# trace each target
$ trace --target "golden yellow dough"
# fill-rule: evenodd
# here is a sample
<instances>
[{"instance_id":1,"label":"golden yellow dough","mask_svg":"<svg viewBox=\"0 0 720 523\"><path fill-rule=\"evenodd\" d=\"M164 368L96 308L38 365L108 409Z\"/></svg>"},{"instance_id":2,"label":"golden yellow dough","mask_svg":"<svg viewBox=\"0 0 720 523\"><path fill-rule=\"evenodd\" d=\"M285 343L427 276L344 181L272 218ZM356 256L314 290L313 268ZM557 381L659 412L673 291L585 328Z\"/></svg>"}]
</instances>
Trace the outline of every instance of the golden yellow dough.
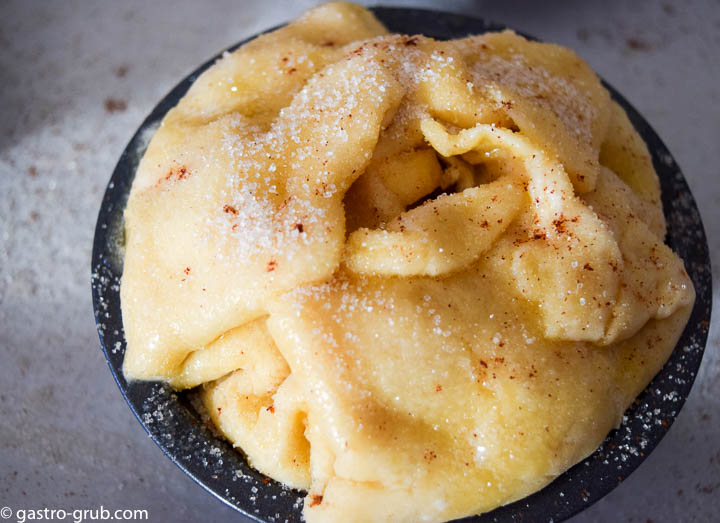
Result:
<instances>
[{"instance_id":1,"label":"golden yellow dough","mask_svg":"<svg viewBox=\"0 0 720 523\"><path fill-rule=\"evenodd\" d=\"M121 294L127 345L124 367L128 379L164 379L178 389L198 387L210 420L259 470L288 485L308 491L303 512L306 521L443 521L484 512L529 495L593 451L621 418L624 410L664 364L684 327L694 302L694 290L681 261L663 242L665 227L658 180L645 144L586 63L565 47L528 41L508 31L443 42L420 36L389 35L371 13L353 4L333 3L315 8L282 29L260 37L223 58L201 76L158 128L138 169L125 214L126 248Z\"/></svg>"}]
</instances>

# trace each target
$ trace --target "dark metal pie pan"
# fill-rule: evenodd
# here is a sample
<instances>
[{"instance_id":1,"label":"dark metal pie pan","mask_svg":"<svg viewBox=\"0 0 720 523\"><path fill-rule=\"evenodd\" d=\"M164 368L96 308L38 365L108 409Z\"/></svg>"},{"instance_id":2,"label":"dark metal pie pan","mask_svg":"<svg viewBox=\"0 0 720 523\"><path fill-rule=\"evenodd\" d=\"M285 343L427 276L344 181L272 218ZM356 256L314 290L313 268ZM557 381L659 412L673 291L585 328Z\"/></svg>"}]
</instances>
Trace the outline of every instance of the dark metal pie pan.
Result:
<instances>
[{"instance_id":1,"label":"dark metal pie pan","mask_svg":"<svg viewBox=\"0 0 720 523\"><path fill-rule=\"evenodd\" d=\"M119 286L122 272L123 212L138 163L154 131L164 116L179 100L198 76L215 62L219 55L205 63L176 86L155 108L142 124L119 159L102 201L95 232L92 259L92 296L100 341L111 371L126 401L146 431L170 459L207 491L245 515L257 521L301 521L303 493L283 486L251 468L242 454L212 432L193 408L187 394L176 394L166 384L155 382L127 382L122 372L125 343L120 304ZM667 148L645 120L615 89L606 84L613 97L627 112L635 127L647 143L661 182L663 206L668 225L666 242L684 261L697 292L697 299L688 324L668 362L627 411L621 426L609 434L600 448L585 460L571 468L542 490L526 498L478 517L468 518L463 521L561 521L583 510L615 488L639 466L668 431L689 393L701 361L706 342L711 310L711 272L707 242L698 209L682 173ZM373 12L393 32L423 34L440 39L456 38L504 28L469 16L417 9L375 7ZM228 48L233 51L244 41Z\"/></svg>"}]
</instances>

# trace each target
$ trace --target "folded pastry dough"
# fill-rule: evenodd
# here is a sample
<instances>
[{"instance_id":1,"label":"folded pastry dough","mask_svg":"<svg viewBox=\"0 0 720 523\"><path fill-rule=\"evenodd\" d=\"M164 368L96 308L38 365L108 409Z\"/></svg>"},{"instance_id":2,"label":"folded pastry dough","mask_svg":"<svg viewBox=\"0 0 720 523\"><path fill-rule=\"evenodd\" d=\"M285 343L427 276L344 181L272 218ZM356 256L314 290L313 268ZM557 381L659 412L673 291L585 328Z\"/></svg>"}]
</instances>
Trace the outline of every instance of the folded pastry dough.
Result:
<instances>
[{"instance_id":1,"label":"folded pastry dough","mask_svg":"<svg viewBox=\"0 0 720 523\"><path fill-rule=\"evenodd\" d=\"M199 78L157 130L137 171L125 214L126 248L121 294L127 345L124 367L128 379L164 379L178 389L198 387L213 424L261 471L286 484L308 491L303 516L309 521L442 521L487 511L535 492L595 449L667 359L688 319L695 293L681 261L663 242L665 227L657 178L645 145L589 67L567 48L529 41L508 31L443 42L420 36L390 35L369 12L353 4L335 3L319 6L281 29L259 37L220 60Z\"/></svg>"}]
</instances>

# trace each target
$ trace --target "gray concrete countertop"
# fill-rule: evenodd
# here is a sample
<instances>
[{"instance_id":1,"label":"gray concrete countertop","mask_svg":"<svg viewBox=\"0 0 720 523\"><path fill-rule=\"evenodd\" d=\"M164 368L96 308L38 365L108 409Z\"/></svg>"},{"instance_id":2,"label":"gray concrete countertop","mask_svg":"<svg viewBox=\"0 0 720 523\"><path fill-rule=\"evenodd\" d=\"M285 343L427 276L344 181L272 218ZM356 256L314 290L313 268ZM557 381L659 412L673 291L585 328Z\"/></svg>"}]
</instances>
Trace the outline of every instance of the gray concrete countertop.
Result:
<instances>
[{"instance_id":1,"label":"gray concrete countertop","mask_svg":"<svg viewBox=\"0 0 720 523\"><path fill-rule=\"evenodd\" d=\"M90 300L90 252L95 221L105 185L127 141L158 100L185 75L216 52L260 30L291 19L315 2L215 0L201 3L188 0L35 2L4 0L0 10L0 505L16 509L147 508L151 521L243 521L242 517L203 491L169 461L136 422L113 381L99 347ZM421 0L385 3L433 7L480 16L573 48L633 103L662 137L681 166L700 207L709 238L715 281L720 282L720 60L720 6L716 1L670 2L570 2ZM620 487L572 521L716 521L720 512L720 321L712 321L706 355L693 392L668 435L644 464ZM720 310L717 282L714 296L716 316Z\"/></svg>"}]
</instances>

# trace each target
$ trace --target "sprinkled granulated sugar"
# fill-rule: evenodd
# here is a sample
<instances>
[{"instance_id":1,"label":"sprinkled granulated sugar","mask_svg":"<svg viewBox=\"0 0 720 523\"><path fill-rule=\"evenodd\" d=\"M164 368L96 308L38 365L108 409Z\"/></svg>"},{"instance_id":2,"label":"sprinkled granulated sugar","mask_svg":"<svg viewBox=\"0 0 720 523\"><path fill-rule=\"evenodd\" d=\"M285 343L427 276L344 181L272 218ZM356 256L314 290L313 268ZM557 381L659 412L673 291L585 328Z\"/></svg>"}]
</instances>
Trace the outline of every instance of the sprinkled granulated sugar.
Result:
<instances>
[{"instance_id":1,"label":"sprinkled granulated sugar","mask_svg":"<svg viewBox=\"0 0 720 523\"><path fill-rule=\"evenodd\" d=\"M327 242L327 234L323 224L327 215L322 201L336 198L343 185L347 188L347 182L338 174L334 157L338 144L346 144L349 140L346 122L352 118L362 123L368 106L353 94L361 89L372 93L372 104L383 104L383 93L389 85L382 78L382 68L370 59L365 59L359 72L346 73L341 66L330 66L323 74L334 78L335 82L329 85L320 78L313 78L295 97L291 105L282 110L270 129L264 132L258 127L246 126L242 117L236 117L225 134L223 147L232 160L231 172L227 176L227 187L220 195L225 203L206 222L216 236L232 238L234 245L232 251L240 264L260 253L290 255L302 245Z\"/></svg>"},{"instance_id":2,"label":"sprinkled granulated sugar","mask_svg":"<svg viewBox=\"0 0 720 523\"><path fill-rule=\"evenodd\" d=\"M522 54L515 54L508 59L492 54L482 61L478 61L472 69L473 85L485 87L502 108L504 98L503 91L495 86L502 86L502 89L529 99L552 112L583 141L589 142L591 138L591 122L595 119L597 112L590 99L576 84L561 76L552 74L542 66L536 65L530 66Z\"/></svg>"}]
</instances>

